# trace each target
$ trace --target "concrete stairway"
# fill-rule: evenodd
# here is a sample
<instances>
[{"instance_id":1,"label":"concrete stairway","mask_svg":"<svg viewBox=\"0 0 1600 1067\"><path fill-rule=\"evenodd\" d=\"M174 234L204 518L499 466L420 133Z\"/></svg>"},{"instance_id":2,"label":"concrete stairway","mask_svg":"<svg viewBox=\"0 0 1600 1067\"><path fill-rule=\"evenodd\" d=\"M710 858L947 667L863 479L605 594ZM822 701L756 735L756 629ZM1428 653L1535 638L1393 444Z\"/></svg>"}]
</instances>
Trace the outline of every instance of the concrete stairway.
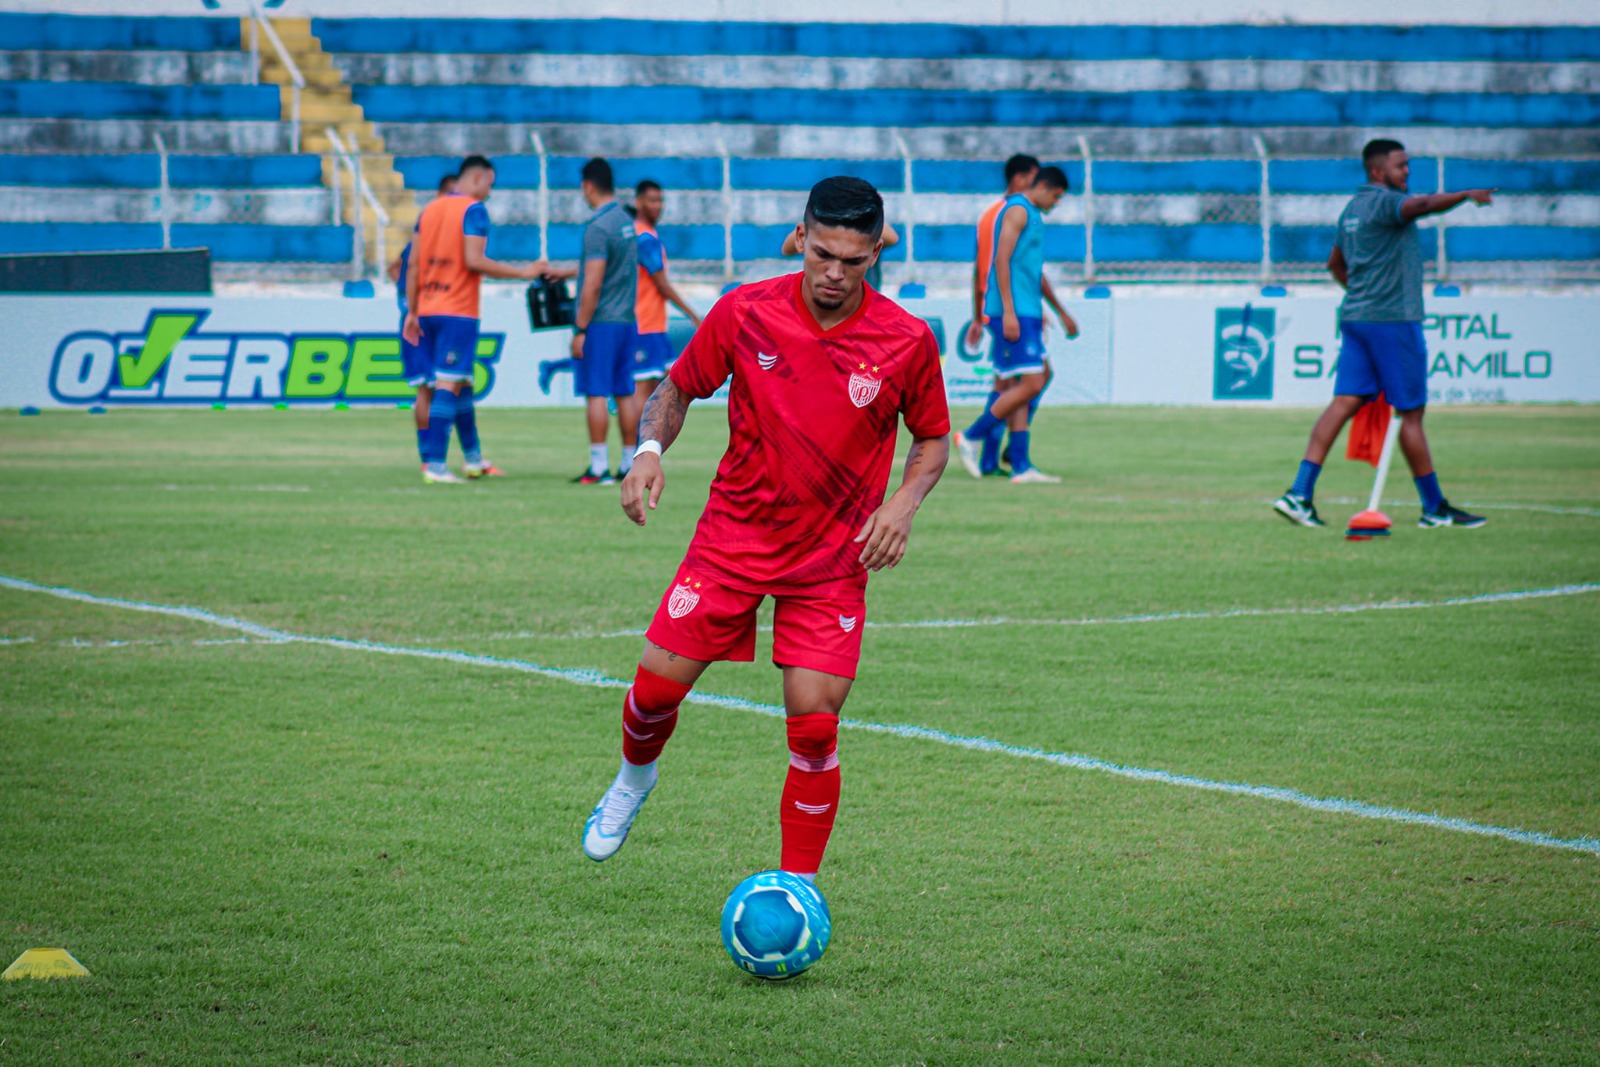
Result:
<instances>
[{"instance_id":1,"label":"concrete stairway","mask_svg":"<svg viewBox=\"0 0 1600 1067\"><path fill-rule=\"evenodd\" d=\"M323 155L323 183L331 188L337 180L342 188L345 221L354 225L359 211L369 262L377 257L377 215L353 191L347 169L338 163L325 130L333 127L348 150L353 139L359 150L362 175L389 217L390 224L385 233L386 253L392 259L410 238L419 211L414 193L406 189L381 136L353 100L350 89L315 37L306 18L278 18L271 23L307 84L301 91L301 150ZM263 32L260 47L262 81L280 86L283 121L291 120L293 84L289 73ZM249 49L251 19L242 19L243 45Z\"/></svg>"}]
</instances>

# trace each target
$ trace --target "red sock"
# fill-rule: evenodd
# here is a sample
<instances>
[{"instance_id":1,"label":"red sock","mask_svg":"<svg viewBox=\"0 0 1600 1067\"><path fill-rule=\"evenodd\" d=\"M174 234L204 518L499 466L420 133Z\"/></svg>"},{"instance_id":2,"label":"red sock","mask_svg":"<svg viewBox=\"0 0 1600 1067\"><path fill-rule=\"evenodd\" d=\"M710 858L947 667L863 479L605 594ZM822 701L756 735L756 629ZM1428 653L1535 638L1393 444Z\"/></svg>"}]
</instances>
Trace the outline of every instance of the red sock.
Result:
<instances>
[{"instance_id":1,"label":"red sock","mask_svg":"<svg viewBox=\"0 0 1600 1067\"><path fill-rule=\"evenodd\" d=\"M628 763L638 766L655 763L676 725L679 705L692 687L666 679L641 667L637 671L635 681L624 699L622 755Z\"/></svg>"},{"instance_id":2,"label":"red sock","mask_svg":"<svg viewBox=\"0 0 1600 1067\"><path fill-rule=\"evenodd\" d=\"M818 870L835 821L840 793L840 773L837 752L838 716L826 713L813 713L787 718L787 732L791 758L781 802L780 821L782 834L781 869L799 874L815 874Z\"/></svg>"}]
</instances>

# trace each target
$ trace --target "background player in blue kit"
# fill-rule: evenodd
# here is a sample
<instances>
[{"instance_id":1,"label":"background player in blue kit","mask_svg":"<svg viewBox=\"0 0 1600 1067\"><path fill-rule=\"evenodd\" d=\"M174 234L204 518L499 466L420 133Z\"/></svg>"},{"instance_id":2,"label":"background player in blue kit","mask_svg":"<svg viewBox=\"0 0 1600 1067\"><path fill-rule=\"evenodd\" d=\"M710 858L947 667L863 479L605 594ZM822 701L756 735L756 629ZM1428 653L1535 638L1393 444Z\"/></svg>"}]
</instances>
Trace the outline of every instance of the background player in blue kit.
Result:
<instances>
[{"instance_id":1,"label":"background player in blue kit","mask_svg":"<svg viewBox=\"0 0 1600 1067\"><path fill-rule=\"evenodd\" d=\"M401 328L404 341L423 348L433 374L434 394L429 413L427 452L422 476L428 483L452 483L462 481L446 468L450 431L456 429L465 458L464 469L469 478L484 476L492 471L481 455L473 403L473 380L479 329L481 277L531 280L549 272L544 260L520 268L490 259L485 253L490 224L484 204L496 180L493 164L483 156L469 156L461 163L454 192L437 198L424 207L415 228L407 275L407 314Z\"/></svg>"},{"instance_id":2,"label":"background player in blue kit","mask_svg":"<svg viewBox=\"0 0 1600 1067\"><path fill-rule=\"evenodd\" d=\"M409 241L388 267L388 275L395 283L400 320L402 369L406 383L417 390L413 411L419 459L425 469L427 461L428 422L434 382L431 364L424 349L407 341L403 336L404 322L408 310L407 295L407 279L412 245ZM454 192L457 175L451 172L440 179L436 195L441 197ZM504 473L487 464L484 474L497 475Z\"/></svg>"},{"instance_id":3,"label":"background player in blue kit","mask_svg":"<svg viewBox=\"0 0 1600 1067\"><path fill-rule=\"evenodd\" d=\"M664 207L663 191L658 183L646 179L636 186L632 212L635 224L639 268L635 309L637 332L632 374L635 382L635 395L640 408L666 374L675 356L667 332L666 302L674 303L698 328L702 317L677 293L668 276L666 254L656 229Z\"/></svg>"},{"instance_id":4,"label":"background player in blue kit","mask_svg":"<svg viewBox=\"0 0 1600 1067\"><path fill-rule=\"evenodd\" d=\"M1487 520L1449 505L1441 492L1422 423L1428 395L1427 349L1421 330L1423 266L1416 219L1446 212L1469 200L1482 207L1491 204L1493 189L1408 196L1409 158L1399 141L1380 139L1367 143L1362 156L1368 179L1342 211L1327 269L1347 291L1340 308L1341 348L1332 401L1315 425L1293 486L1272 507L1289 521L1308 527L1324 526L1311 500L1325 458L1342 428L1359 409L1381 391L1401 416L1400 445L1412 472L1422 505L1421 527L1482 526Z\"/></svg>"},{"instance_id":5,"label":"background player in blue kit","mask_svg":"<svg viewBox=\"0 0 1600 1067\"><path fill-rule=\"evenodd\" d=\"M992 357L996 374L1009 382L1005 389L955 441L964 468L974 477L982 477L981 443L1008 425L1010 432L1011 482L1021 484L1059 483L1060 479L1034 468L1029 456L1028 404L1042 391L1049 377L1043 341L1043 306L1048 300L1060 317L1068 338L1078 335L1076 323L1043 284L1044 238L1043 214L1052 210L1068 188L1067 176L1059 167L1041 167L1027 191L1009 196L995 223L994 255L984 300L992 341Z\"/></svg>"},{"instance_id":6,"label":"background player in blue kit","mask_svg":"<svg viewBox=\"0 0 1600 1067\"><path fill-rule=\"evenodd\" d=\"M637 247L632 218L615 199L613 170L605 159L592 158L582 168L581 192L594 213L585 224L578 278L578 297L571 354L577 361L576 390L587 397L587 423L590 447L590 464L574 481L580 484L615 484L609 468L607 439L609 429L608 396L615 401L622 438L621 474L632 468L640 406L636 401L632 365L636 339Z\"/></svg>"}]
</instances>

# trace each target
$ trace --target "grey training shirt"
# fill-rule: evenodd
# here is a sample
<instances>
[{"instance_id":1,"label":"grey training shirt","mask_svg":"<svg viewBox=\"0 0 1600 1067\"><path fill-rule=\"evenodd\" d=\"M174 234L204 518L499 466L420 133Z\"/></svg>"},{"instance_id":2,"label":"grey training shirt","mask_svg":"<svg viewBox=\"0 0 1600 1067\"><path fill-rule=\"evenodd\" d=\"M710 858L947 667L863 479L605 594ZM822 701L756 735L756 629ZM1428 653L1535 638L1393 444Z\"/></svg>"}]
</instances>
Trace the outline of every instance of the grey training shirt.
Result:
<instances>
[{"instance_id":1,"label":"grey training shirt","mask_svg":"<svg viewBox=\"0 0 1600 1067\"><path fill-rule=\"evenodd\" d=\"M1348 286L1339 314L1342 321L1420 321L1423 317L1423 268L1417 223L1402 216L1401 206L1410 195L1375 183L1361 186L1339 217L1336 243L1348 267Z\"/></svg>"},{"instance_id":2,"label":"grey training shirt","mask_svg":"<svg viewBox=\"0 0 1600 1067\"><path fill-rule=\"evenodd\" d=\"M599 209L585 225L578 281L580 294L590 259L605 259L605 266L598 303L591 322L608 323L634 323L637 279L637 244L631 216L614 200Z\"/></svg>"}]
</instances>

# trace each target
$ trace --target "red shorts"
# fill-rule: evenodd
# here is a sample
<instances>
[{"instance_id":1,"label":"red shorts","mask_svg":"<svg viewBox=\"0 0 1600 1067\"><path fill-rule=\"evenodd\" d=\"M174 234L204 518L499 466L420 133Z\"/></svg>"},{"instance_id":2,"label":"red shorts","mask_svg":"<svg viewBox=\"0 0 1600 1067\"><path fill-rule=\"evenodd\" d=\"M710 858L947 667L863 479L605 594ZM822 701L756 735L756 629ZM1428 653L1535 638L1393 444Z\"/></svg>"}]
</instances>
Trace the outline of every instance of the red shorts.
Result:
<instances>
[{"instance_id":1,"label":"red shorts","mask_svg":"<svg viewBox=\"0 0 1600 1067\"><path fill-rule=\"evenodd\" d=\"M748 662L754 660L758 607L767 594L736 590L716 582L685 561L666 592L647 632L647 639L669 651L695 660ZM776 665L800 667L855 679L865 621L866 573L858 577L846 578L771 595L775 600L773 661Z\"/></svg>"}]
</instances>

